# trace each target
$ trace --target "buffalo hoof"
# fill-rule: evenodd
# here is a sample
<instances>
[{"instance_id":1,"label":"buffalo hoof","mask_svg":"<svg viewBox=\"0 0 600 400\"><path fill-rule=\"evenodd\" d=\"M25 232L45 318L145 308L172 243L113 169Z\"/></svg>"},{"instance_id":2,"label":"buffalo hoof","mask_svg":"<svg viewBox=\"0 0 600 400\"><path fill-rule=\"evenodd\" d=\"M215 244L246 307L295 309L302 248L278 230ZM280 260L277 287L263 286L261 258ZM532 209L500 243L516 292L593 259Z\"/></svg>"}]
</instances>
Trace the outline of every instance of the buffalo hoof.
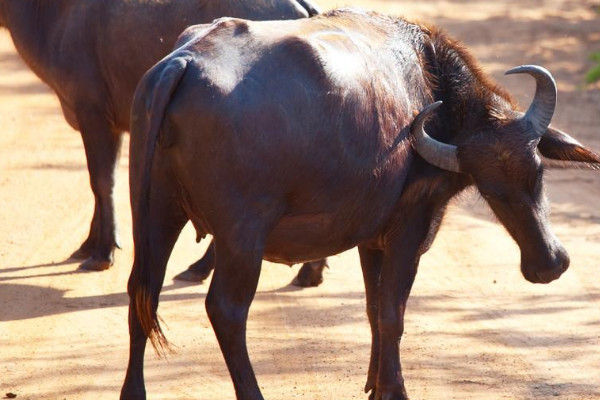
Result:
<instances>
[{"instance_id":1,"label":"buffalo hoof","mask_svg":"<svg viewBox=\"0 0 600 400\"><path fill-rule=\"evenodd\" d=\"M145 400L146 398L146 394L144 389L134 388L132 389L123 387L119 400Z\"/></svg>"},{"instance_id":2,"label":"buffalo hoof","mask_svg":"<svg viewBox=\"0 0 600 400\"><path fill-rule=\"evenodd\" d=\"M323 271L325 267L327 267L325 260L320 260L320 261L304 263L299 271L297 275L292 282L292 285L302 287L316 287L320 285L323 281Z\"/></svg>"},{"instance_id":3,"label":"buffalo hoof","mask_svg":"<svg viewBox=\"0 0 600 400\"><path fill-rule=\"evenodd\" d=\"M399 385L386 390L379 391L376 388L370 391L369 400L410 400L403 385Z\"/></svg>"},{"instance_id":4,"label":"buffalo hoof","mask_svg":"<svg viewBox=\"0 0 600 400\"><path fill-rule=\"evenodd\" d=\"M83 270L92 271L103 271L108 269L112 266L113 262L109 260L101 260L90 257L81 264L80 263L79 269Z\"/></svg>"},{"instance_id":5,"label":"buffalo hoof","mask_svg":"<svg viewBox=\"0 0 600 400\"><path fill-rule=\"evenodd\" d=\"M175 276L173 279L179 281L183 281L193 283L201 283L208 278L210 274L210 270L207 272L197 272L191 269L188 269L183 272Z\"/></svg>"}]
</instances>

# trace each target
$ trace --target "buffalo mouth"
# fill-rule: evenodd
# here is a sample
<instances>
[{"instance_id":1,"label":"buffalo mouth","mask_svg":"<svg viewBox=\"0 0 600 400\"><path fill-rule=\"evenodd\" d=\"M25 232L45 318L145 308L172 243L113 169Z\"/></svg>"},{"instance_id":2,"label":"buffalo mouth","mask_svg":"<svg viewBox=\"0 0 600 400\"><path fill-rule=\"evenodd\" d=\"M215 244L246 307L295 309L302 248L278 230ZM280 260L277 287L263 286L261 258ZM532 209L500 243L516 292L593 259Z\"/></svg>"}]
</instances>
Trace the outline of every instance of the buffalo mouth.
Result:
<instances>
[{"instance_id":1,"label":"buffalo mouth","mask_svg":"<svg viewBox=\"0 0 600 400\"><path fill-rule=\"evenodd\" d=\"M523 275L526 280L532 283L547 284L557 279L568 269L570 261L568 254L561 250L554 258L550 268L548 268L546 263L546 268L542 268L531 264L522 263L521 270Z\"/></svg>"}]
</instances>

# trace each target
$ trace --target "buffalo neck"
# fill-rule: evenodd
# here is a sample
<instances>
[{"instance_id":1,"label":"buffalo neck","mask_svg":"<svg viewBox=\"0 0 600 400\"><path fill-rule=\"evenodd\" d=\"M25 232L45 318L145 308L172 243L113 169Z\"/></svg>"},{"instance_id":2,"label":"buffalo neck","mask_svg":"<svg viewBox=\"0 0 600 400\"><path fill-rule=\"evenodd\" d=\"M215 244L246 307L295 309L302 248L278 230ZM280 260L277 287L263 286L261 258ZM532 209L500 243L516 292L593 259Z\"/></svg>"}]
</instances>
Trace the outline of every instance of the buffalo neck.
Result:
<instances>
[{"instance_id":1,"label":"buffalo neck","mask_svg":"<svg viewBox=\"0 0 600 400\"><path fill-rule=\"evenodd\" d=\"M441 100L445 103L440 108L440 119L430 125L431 134L437 139L447 143L458 144L471 134L488 126L496 124L502 117L503 113L508 112L514 108L514 102L508 93L506 92L483 73L475 59L464 49L460 43L446 36L442 31L432 31L430 38L431 42L425 44L428 72L432 75L434 84L434 100Z\"/></svg>"}]
</instances>

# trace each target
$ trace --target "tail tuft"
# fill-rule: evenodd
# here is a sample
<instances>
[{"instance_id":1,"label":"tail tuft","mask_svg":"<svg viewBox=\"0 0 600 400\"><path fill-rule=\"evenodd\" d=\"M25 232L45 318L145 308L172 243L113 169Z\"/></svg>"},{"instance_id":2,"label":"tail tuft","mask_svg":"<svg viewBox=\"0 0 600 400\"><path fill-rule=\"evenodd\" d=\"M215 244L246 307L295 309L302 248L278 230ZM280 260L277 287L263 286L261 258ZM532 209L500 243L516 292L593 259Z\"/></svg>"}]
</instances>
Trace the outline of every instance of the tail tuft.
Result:
<instances>
[{"instance_id":1,"label":"tail tuft","mask_svg":"<svg viewBox=\"0 0 600 400\"><path fill-rule=\"evenodd\" d=\"M135 306L139 321L145 334L147 335L155 351L159 358L166 358L167 353L171 354L175 352L164 334L160 325L159 318L156 312L156 308L153 304L152 299L147 290L143 288L139 288L136 293L135 298Z\"/></svg>"}]
</instances>

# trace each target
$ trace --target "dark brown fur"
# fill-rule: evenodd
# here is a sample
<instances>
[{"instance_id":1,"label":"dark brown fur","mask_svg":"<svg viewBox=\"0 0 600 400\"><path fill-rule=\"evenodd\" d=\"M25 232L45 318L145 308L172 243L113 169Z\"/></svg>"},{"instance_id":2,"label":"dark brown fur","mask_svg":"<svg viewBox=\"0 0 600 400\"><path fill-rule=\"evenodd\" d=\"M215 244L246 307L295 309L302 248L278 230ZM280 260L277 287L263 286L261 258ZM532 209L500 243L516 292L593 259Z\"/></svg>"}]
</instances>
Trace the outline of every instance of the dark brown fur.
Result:
<instances>
[{"instance_id":1,"label":"dark brown fur","mask_svg":"<svg viewBox=\"0 0 600 400\"><path fill-rule=\"evenodd\" d=\"M191 218L200 236L209 233L215 237L216 266L205 306L231 374L238 399L262 400L246 349L245 324L258 280L262 259L293 263L320 258L358 246L366 288L367 312L372 333L371 359L365 388L375 400L407 400L399 356L399 342L404 330L404 312L420 258L433 242L450 199L471 185L479 191L521 248L521 269L526 280L544 284L558 278L569 267L569 256L549 228L543 186L543 169L536 150L548 157L600 165L600 158L565 134L550 127L541 138L528 135L530 127L508 94L489 79L463 47L437 29L373 13L351 10L337 10L310 20L255 23L235 20L192 28L198 34L150 70L141 81L134 100L130 171L134 228L135 258L129 285L131 354L121 399L145 399L142 361L146 340L165 344L155 311L169 254L182 226ZM425 127L433 138L456 145L460 172L446 171L428 163L411 148L409 133L415 114L436 99L444 102ZM168 137L169 147L156 148L163 137Z\"/></svg>"},{"instance_id":2,"label":"dark brown fur","mask_svg":"<svg viewBox=\"0 0 600 400\"><path fill-rule=\"evenodd\" d=\"M319 13L310 0L221 0L217 1L197 0L137 1L111 0L0 0L0 24L9 30L19 53L27 64L58 96L65 118L72 127L81 132L86 153L91 185L95 198L95 210L88 238L72 256L87 260L81 267L96 270L106 269L112 264L114 248L119 246L117 237L113 201L114 174L123 132L130 129L130 111L134 90L139 79L151 66L171 51L179 34L190 25L208 22L220 17L229 16L259 20L296 19Z\"/></svg>"}]
</instances>

